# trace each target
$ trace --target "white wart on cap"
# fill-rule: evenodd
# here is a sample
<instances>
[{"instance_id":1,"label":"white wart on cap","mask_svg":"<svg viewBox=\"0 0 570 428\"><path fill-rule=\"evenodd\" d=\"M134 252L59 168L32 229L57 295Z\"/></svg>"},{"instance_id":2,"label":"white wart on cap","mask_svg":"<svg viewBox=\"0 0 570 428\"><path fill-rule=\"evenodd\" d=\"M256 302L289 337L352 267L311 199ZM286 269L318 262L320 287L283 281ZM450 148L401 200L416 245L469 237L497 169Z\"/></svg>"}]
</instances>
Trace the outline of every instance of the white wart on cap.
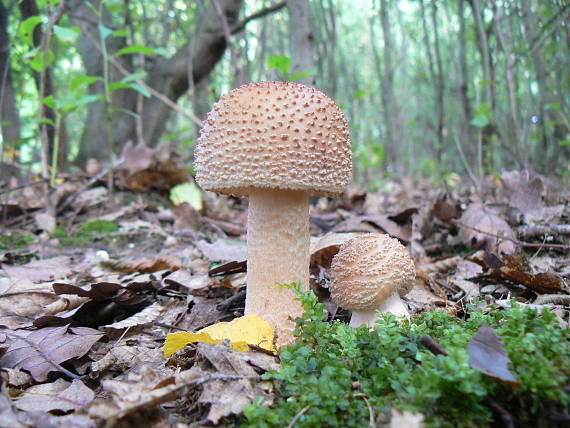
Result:
<instances>
[{"instance_id":1,"label":"white wart on cap","mask_svg":"<svg viewBox=\"0 0 570 428\"><path fill-rule=\"evenodd\" d=\"M351 144L347 123L342 112L333 100L316 89L292 82L261 82L242 86L225 95L214 105L205 122L195 150L196 181L204 190L249 197L247 235L248 245L246 314L253 313L265 319L276 331L278 345L292 342L293 319L302 314L302 309L292 290L275 287L275 285L300 281L302 290L309 290L309 195L332 195L340 193L351 180L352 172Z\"/></svg>"},{"instance_id":2,"label":"white wart on cap","mask_svg":"<svg viewBox=\"0 0 570 428\"><path fill-rule=\"evenodd\" d=\"M396 239L384 234L368 234L351 239L343 244L333 259L331 267L331 275L332 281L329 288L333 302L342 307L352 311L351 325L356 327L363 324L373 325L376 319L376 311L381 310L403 316L409 316L408 312L401 301L399 292L404 294L412 288L415 280L415 266L406 248Z\"/></svg>"}]
</instances>

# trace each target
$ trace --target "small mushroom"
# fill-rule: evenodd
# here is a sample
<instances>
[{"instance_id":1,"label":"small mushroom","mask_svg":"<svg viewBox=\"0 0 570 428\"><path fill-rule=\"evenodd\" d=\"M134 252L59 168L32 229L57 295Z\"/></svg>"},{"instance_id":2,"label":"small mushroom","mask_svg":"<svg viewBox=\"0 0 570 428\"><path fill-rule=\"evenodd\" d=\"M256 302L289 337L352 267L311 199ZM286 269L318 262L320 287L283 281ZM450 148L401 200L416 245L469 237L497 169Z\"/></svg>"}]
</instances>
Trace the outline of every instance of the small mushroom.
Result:
<instances>
[{"instance_id":1,"label":"small mushroom","mask_svg":"<svg viewBox=\"0 0 570 428\"><path fill-rule=\"evenodd\" d=\"M396 239L386 234L367 234L350 239L342 245L333 259L331 266L331 275L332 281L329 288L333 302L341 307L352 311L350 325L356 327L363 325L373 326L377 318L376 311L380 310L392 313L398 316L409 317L409 312L399 297L410 291L415 281L415 269L414 264L406 248Z\"/></svg>"},{"instance_id":2,"label":"small mushroom","mask_svg":"<svg viewBox=\"0 0 570 428\"><path fill-rule=\"evenodd\" d=\"M242 86L229 92L216 103L205 121L195 151L196 182L205 190L249 198L247 229L248 252L247 259L247 286L245 314L257 314L269 323L276 333L278 345L286 344L293 340L294 319L302 314L302 308L293 291L275 285L300 281L302 290L309 290L309 195L333 195L341 193L352 177L351 143L347 123L343 114L334 101L316 89L292 82L261 82Z\"/></svg>"}]
</instances>

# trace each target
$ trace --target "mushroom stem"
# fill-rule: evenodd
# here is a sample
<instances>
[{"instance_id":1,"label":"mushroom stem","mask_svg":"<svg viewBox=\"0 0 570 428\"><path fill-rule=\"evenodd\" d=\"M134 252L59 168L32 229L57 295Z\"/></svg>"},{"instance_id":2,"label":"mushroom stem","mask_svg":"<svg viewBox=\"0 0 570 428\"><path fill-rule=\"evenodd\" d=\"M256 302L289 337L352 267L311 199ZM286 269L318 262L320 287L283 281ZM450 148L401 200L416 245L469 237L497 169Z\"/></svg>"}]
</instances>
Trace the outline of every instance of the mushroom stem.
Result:
<instances>
[{"instance_id":1,"label":"mushroom stem","mask_svg":"<svg viewBox=\"0 0 570 428\"><path fill-rule=\"evenodd\" d=\"M249 194L249 202L247 232L248 249L247 266L247 290L245 308L245 314L257 314L272 326L277 336L277 343L281 345L294 341L292 333L295 325L292 320L302 314L302 308L293 290L279 287L275 285L300 281L303 292L309 290L309 246L310 242L309 223L309 194L303 191L298 191L267 189L254 189Z\"/></svg>"},{"instance_id":2,"label":"mushroom stem","mask_svg":"<svg viewBox=\"0 0 570 428\"><path fill-rule=\"evenodd\" d=\"M386 300L382 301L376 309L372 310L353 310L351 317L350 324L351 327L358 327L362 325L366 325L370 327L374 327L375 322L378 318L377 311L393 313L398 318L409 318L410 316L408 310L400 298L398 291L396 289Z\"/></svg>"}]
</instances>

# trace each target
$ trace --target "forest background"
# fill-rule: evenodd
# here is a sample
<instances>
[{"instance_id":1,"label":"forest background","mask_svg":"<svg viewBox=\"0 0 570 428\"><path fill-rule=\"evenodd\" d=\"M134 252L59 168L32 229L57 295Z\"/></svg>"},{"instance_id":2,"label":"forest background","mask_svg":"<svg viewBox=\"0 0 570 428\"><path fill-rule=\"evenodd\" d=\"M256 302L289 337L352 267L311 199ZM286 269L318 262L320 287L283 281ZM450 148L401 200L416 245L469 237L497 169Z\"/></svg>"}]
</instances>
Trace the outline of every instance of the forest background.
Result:
<instances>
[{"instance_id":1,"label":"forest background","mask_svg":"<svg viewBox=\"0 0 570 428\"><path fill-rule=\"evenodd\" d=\"M238 85L261 80L294 80L318 87L337 101L347 116L351 130L355 160L355 180L373 185L386 176L443 178L453 173L469 176L476 184L486 174L514 168L567 177L570 172L570 20L570 4L565 0L453 0L371 0L289 0L281 2L262 0L169 0L148 2L143 0L2 0L0 7L0 66L2 134L2 176L78 170L92 159L104 164L113 162L128 141L148 145L175 144L189 160L201 122L218 97Z\"/></svg>"}]
</instances>

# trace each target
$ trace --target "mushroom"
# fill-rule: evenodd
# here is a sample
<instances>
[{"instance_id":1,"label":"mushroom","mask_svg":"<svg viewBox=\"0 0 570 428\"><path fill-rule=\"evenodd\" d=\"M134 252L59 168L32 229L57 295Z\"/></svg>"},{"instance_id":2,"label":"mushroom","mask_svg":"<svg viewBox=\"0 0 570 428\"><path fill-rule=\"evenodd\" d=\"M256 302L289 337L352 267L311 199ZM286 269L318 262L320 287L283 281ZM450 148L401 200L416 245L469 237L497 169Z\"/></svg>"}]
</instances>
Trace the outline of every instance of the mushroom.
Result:
<instances>
[{"instance_id":1,"label":"mushroom","mask_svg":"<svg viewBox=\"0 0 570 428\"><path fill-rule=\"evenodd\" d=\"M268 322L276 332L278 345L293 342L294 319L302 314L302 308L293 290L276 286L299 281L303 291L309 290L309 195L338 195L350 181L352 173L351 143L346 118L334 101L316 89L292 82L260 82L242 86L229 92L216 103L204 123L195 151L196 182L205 190L249 198L247 229L247 285L245 314L257 314Z\"/></svg>"},{"instance_id":2,"label":"mushroom","mask_svg":"<svg viewBox=\"0 0 570 428\"><path fill-rule=\"evenodd\" d=\"M329 288L333 302L341 307L352 311L350 325L356 327L363 325L373 326L377 318L376 311L380 310L404 317L409 317L409 312L399 297L412 290L415 279L415 269L414 264L406 248L396 239L386 234L366 234L351 239L345 242L334 257L331 266L331 275L332 281Z\"/></svg>"}]
</instances>

